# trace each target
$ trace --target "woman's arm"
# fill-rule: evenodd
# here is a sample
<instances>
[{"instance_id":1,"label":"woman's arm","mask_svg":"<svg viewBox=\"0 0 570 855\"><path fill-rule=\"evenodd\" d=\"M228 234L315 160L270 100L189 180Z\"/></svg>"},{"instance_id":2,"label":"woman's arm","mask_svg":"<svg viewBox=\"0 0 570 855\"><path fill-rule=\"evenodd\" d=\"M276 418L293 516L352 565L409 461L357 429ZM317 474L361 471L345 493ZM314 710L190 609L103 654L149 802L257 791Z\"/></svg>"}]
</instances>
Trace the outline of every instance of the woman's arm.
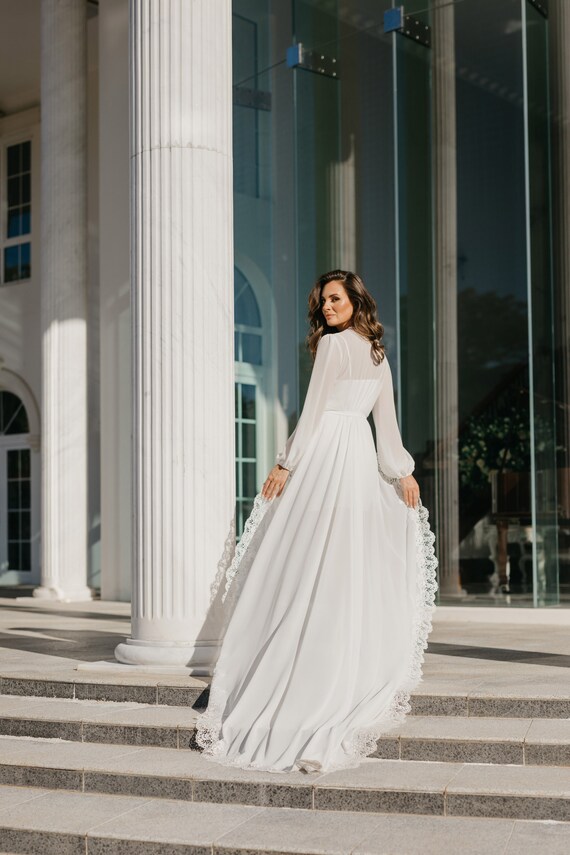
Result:
<instances>
[{"instance_id":1,"label":"woman's arm","mask_svg":"<svg viewBox=\"0 0 570 855\"><path fill-rule=\"evenodd\" d=\"M339 342L334 340L337 334L331 333L322 336L318 343L308 389L302 411L294 430L288 439L283 450L276 456L276 463L293 472L318 425L330 392L341 371L344 353Z\"/></svg>"},{"instance_id":2,"label":"woman's arm","mask_svg":"<svg viewBox=\"0 0 570 855\"><path fill-rule=\"evenodd\" d=\"M393 382L391 369L386 355L383 361L383 370L381 390L373 408L373 417L376 434L377 455L379 471L390 480L396 481L411 474L415 468L415 463L412 456L403 445L397 419L394 398Z\"/></svg>"}]
</instances>

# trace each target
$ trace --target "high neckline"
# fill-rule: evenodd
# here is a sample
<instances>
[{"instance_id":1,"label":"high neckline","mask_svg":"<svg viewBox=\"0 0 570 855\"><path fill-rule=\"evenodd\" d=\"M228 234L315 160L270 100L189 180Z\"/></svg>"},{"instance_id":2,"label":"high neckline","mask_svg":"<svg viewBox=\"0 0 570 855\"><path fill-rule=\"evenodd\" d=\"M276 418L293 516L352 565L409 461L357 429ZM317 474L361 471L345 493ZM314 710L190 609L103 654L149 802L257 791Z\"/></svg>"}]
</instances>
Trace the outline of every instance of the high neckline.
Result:
<instances>
[{"instance_id":1,"label":"high neckline","mask_svg":"<svg viewBox=\"0 0 570 855\"><path fill-rule=\"evenodd\" d=\"M356 331L356 329L352 326L350 326L346 328L346 329L338 331L337 334L342 334L351 331L361 339L368 342L369 340Z\"/></svg>"}]
</instances>

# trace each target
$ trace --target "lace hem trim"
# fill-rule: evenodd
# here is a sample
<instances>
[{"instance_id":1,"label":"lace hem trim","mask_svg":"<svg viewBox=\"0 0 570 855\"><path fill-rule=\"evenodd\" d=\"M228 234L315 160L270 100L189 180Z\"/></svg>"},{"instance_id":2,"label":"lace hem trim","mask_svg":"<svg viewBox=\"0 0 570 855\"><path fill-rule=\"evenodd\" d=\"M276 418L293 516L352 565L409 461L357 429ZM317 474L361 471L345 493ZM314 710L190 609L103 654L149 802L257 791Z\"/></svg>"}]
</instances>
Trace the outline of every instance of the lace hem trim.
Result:
<instances>
[{"instance_id":1,"label":"lace hem trim","mask_svg":"<svg viewBox=\"0 0 570 855\"><path fill-rule=\"evenodd\" d=\"M342 762L327 766L326 772L357 766L362 760L376 751L377 741L383 734L402 723L411 710L410 697L413 690L422 679L422 670L428 638L432 628L432 615L435 608L435 595L438 589L436 570L438 563L434 548L435 536L429 525L429 512L423 505L420 498L417 508L407 508L409 514L416 519L416 546L417 578L415 596L415 612L412 630L411 653L405 676L392 697L383 715L371 726L355 730L348 740L345 757ZM216 668L207 709L196 718L196 742L203 750L203 754L222 765L266 771L281 772L291 771L249 761L239 755L232 757L225 756L226 747L225 741L219 737L228 696L216 684L224 682L224 676ZM226 574L226 587L224 597L228 595L244 554L271 501L257 494L250 517L247 521L233 561ZM299 759L296 764L300 769L302 765Z\"/></svg>"}]
</instances>

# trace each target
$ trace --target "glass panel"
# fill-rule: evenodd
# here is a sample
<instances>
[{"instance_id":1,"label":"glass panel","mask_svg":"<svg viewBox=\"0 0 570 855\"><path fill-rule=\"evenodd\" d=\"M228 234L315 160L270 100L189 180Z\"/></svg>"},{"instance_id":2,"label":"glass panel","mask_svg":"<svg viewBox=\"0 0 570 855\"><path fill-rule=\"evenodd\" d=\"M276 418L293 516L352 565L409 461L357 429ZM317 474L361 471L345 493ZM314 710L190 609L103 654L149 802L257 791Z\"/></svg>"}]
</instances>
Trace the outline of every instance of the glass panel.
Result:
<instances>
[{"instance_id":1,"label":"glass panel","mask_svg":"<svg viewBox=\"0 0 570 855\"><path fill-rule=\"evenodd\" d=\"M234 292L235 314L235 323L254 327L261 327L261 318L258 303L250 283L236 267L234 270Z\"/></svg>"},{"instance_id":2,"label":"glass panel","mask_svg":"<svg viewBox=\"0 0 570 855\"><path fill-rule=\"evenodd\" d=\"M15 208L8 211L7 222L7 234L8 238L14 237L20 235L22 232L22 208Z\"/></svg>"},{"instance_id":3,"label":"glass panel","mask_svg":"<svg viewBox=\"0 0 570 855\"><path fill-rule=\"evenodd\" d=\"M531 472L534 476L535 526L535 577L534 605L556 604L559 600L557 468L554 374L554 339L553 290L551 258L552 226L551 222L550 125L549 89L548 21L528 1L524 6L525 16L527 103L528 165L528 190L531 311L532 408L531 412L533 455Z\"/></svg>"},{"instance_id":4,"label":"glass panel","mask_svg":"<svg viewBox=\"0 0 570 855\"><path fill-rule=\"evenodd\" d=\"M0 434L16 434L29 432L29 425L26 411L20 399L12 393L4 391L0 391Z\"/></svg>"},{"instance_id":5,"label":"glass panel","mask_svg":"<svg viewBox=\"0 0 570 855\"><path fill-rule=\"evenodd\" d=\"M256 386L249 384L241 384L242 396L242 404L241 417L245 419L256 419L256 397L255 399Z\"/></svg>"},{"instance_id":6,"label":"glass panel","mask_svg":"<svg viewBox=\"0 0 570 855\"><path fill-rule=\"evenodd\" d=\"M28 449L22 449L20 452L20 476L26 478L30 478L31 476L30 468L31 462L31 451Z\"/></svg>"},{"instance_id":7,"label":"glass panel","mask_svg":"<svg viewBox=\"0 0 570 855\"><path fill-rule=\"evenodd\" d=\"M31 196L30 178L31 178L29 173L22 175L21 180L21 194L20 203L25 204L30 202Z\"/></svg>"},{"instance_id":8,"label":"glass panel","mask_svg":"<svg viewBox=\"0 0 570 855\"><path fill-rule=\"evenodd\" d=\"M244 332L242 335L242 361L246 363L260 365L262 364L262 358L261 347L262 343L261 336Z\"/></svg>"},{"instance_id":9,"label":"glass panel","mask_svg":"<svg viewBox=\"0 0 570 855\"><path fill-rule=\"evenodd\" d=\"M242 423L242 443L241 456L245 458L251 458L255 459L256 455L256 423Z\"/></svg>"},{"instance_id":10,"label":"glass panel","mask_svg":"<svg viewBox=\"0 0 570 855\"><path fill-rule=\"evenodd\" d=\"M416 460L415 476L420 484L425 503L431 510L434 506L433 469L430 465L435 436L434 411L435 388L434 373L434 306L431 147L431 48L395 33L395 72L394 87L397 94L395 135L398 227L396 241L398 302L399 320L396 316L396 341L391 342L387 339L400 408L400 426L406 445ZM405 5L405 12L428 26L432 23L423 0L415 0Z\"/></svg>"},{"instance_id":11,"label":"glass panel","mask_svg":"<svg viewBox=\"0 0 570 855\"><path fill-rule=\"evenodd\" d=\"M502 602L528 602L533 578L525 558L531 515L529 483L530 469L530 438L527 286L524 185L524 135L521 3L517 0L472 0L455 6L457 158L458 312L459 550L461 586L467 594L466 603L503 596Z\"/></svg>"},{"instance_id":12,"label":"glass panel","mask_svg":"<svg viewBox=\"0 0 570 855\"><path fill-rule=\"evenodd\" d=\"M22 200L21 197L21 180L19 176L8 179L8 184L7 203L9 208L11 208L19 205Z\"/></svg>"},{"instance_id":13,"label":"glass panel","mask_svg":"<svg viewBox=\"0 0 570 855\"><path fill-rule=\"evenodd\" d=\"M13 145L8 147L7 148L7 171L8 175L13 175L19 173L21 169L20 161L21 145Z\"/></svg>"},{"instance_id":14,"label":"glass panel","mask_svg":"<svg viewBox=\"0 0 570 855\"><path fill-rule=\"evenodd\" d=\"M20 571L26 572L31 571L31 542L21 542L20 559Z\"/></svg>"},{"instance_id":15,"label":"glass panel","mask_svg":"<svg viewBox=\"0 0 570 855\"><path fill-rule=\"evenodd\" d=\"M8 507L14 509L18 509L20 506L20 481L8 481L7 487L7 491Z\"/></svg>"},{"instance_id":16,"label":"glass panel","mask_svg":"<svg viewBox=\"0 0 570 855\"><path fill-rule=\"evenodd\" d=\"M25 172L30 171L31 167L31 141L27 141L21 144L21 170Z\"/></svg>"},{"instance_id":17,"label":"glass panel","mask_svg":"<svg viewBox=\"0 0 570 855\"><path fill-rule=\"evenodd\" d=\"M26 205L20 208L21 216L21 221L20 234L29 234L31 229L31 209L30 205Z\"/></svg>"},{"instance_id":18,"label":"glass panel","mask_svg":"<svg viewBox=\"0 0 570 855\"><path fill-rule=\"evenodd\" d=\"M10 570L20 570L20 546L19 542L14 542L8 541L8 566Z\"/></svg>"},{"instance_id":19,"label":"glass panel","mask_svg":"<svg viewBox=\"0 0 570 855\"><path fill-rule=\"evenodd\" d=\"M31 264L30 260L31 248L31 243L24 243L20 245L20 278L25 279L31 277Z\"/></svg>"},{"instance_id":20,"label":"glass panel","mask_svg":"<svg viewBox=\"0 0 570 855\"><path fill-rule=\"evenodd\" d=\"M20 531L20 515L19 511L10 511L8 514L8 538L11 540L19 540L21 536Z\"/></svg>"},{"instance_id":21,"label":"glass panel","mask_svg":"<svg viewBox=\"0 0 570 855\"><path fill-rule=\"evenodd\" d=\"M19 246L12 246L4 248L4 281L7 282L14 281L19 279Z\"/></svg>"},{"instance_id":22,"label":"glass panel","mask_svg":"<svg viewBox=\"0 0 570 855\"><path fill-rule=\"evenodd\" d=\"M20 508L30 508L31 504L31 500L30 481L26 479L20 481Z\"/></svg>"},{"instance_id":23,"label":"glass panel","mask_svg":"<svg viewBox=\"0 0 570 855\"><path fill-rule=\"evenodd\" d=\"M245 497L254 497L256 493L256 463L247 463L242 463L243 481L243 490L242 495Z\"/></svg>"},{"instance_id":24,"label":"glass panel","mask_svg":"<svg viewBox=\"0 0 570 855\"><path fill-rule=\"evenodd\" d=\"M31 536L31 514L30 510L23 510L20 515L20 522L21 530L20 535L23 540L29 539Z\"/></svg>"},{"instance_id":25,"label":"glass panel","mask_svg":"<svg viewBox=\"0 0 570 855\"><path fill-rule=\"evenodd\" d=\"M19 452L14 451L8 454L7 469L7 475L9 479L19 478L21 475L21 460Z\"/></svg>"}]
</instances>

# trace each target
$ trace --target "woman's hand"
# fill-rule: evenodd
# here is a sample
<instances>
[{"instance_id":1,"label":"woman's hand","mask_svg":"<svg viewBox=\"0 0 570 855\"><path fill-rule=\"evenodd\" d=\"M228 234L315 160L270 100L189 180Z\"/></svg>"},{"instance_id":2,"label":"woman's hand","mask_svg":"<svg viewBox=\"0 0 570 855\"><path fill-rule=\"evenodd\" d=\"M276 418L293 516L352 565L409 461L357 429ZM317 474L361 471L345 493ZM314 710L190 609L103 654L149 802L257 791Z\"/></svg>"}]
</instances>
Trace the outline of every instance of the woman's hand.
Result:
<instances>
[{"instance_id":1,"label":"woman's hand","mask_svg":"<svg viewBox=\"0 0 570 855\"><path fill-rule=\"evenodd\" d=\"M420 495L419 486L415 478L411 474L400 479L399 481L402 491L404 503L410 507L417 508L418 502Z\"/></svg>"},{"instance_id":2,"label":"woman's hand","mask_svg":"<svg viewBox=\"0 0 570 855\"><path fill-rule=\"evenodd\" d=\"M290 473L288 469L286 469L278 464L276 464L270 472L262 488L262 495L268 500L280 495Z\"/></svg>"}]
</instances>

